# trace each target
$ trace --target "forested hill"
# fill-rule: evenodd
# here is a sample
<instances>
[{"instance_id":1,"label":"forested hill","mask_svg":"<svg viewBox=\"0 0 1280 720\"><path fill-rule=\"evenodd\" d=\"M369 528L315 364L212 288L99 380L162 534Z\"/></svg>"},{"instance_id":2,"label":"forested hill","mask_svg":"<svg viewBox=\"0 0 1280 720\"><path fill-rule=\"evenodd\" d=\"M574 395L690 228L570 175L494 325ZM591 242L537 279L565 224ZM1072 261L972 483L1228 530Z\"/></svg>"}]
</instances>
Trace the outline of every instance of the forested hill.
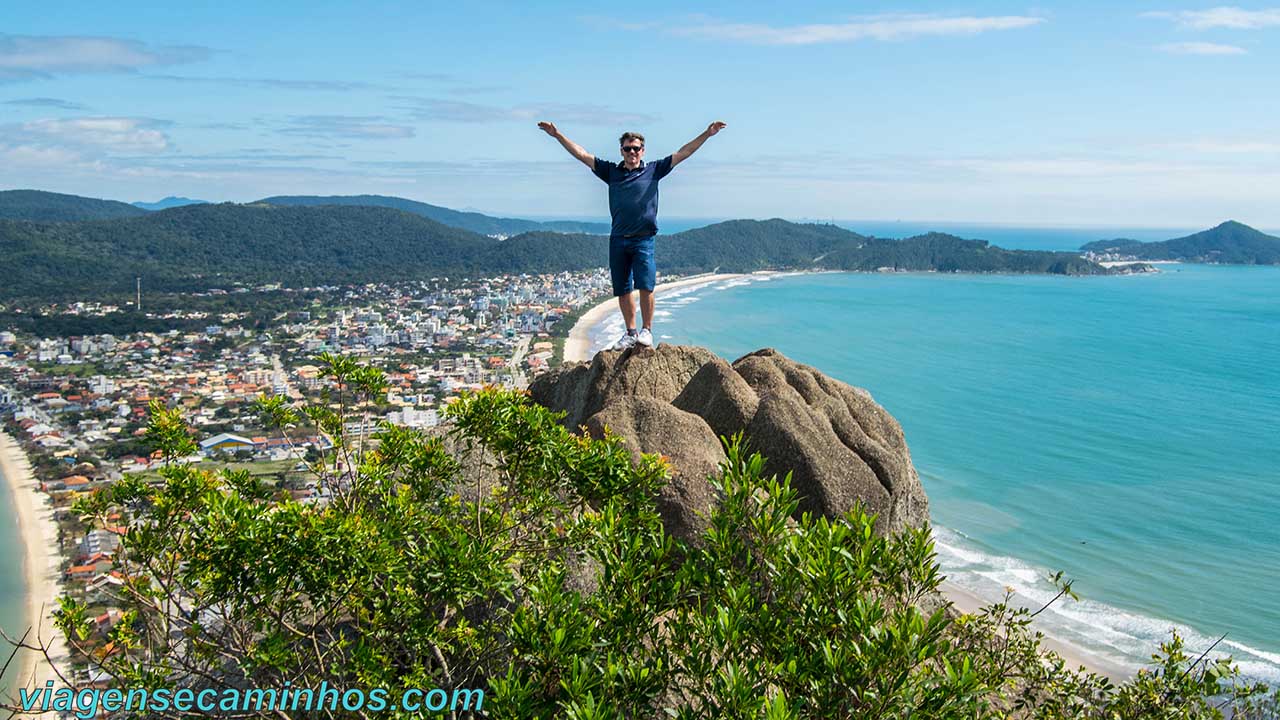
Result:
<instances>
[{"instance_id":1,"label":"forested hill","mask_svg":"<svg viewBox=\"0 0 1280 720\"><path fill-rule=\"evenodd\" d=\"M444 275L555 272L601 267L607 264L607 239L599 236L540 232L526 233L501 241L391 208L331 205L311 207L225 204L184 206L131 218L73 223L40 223L0 220L0 271L7 281L0 287L0 299L47 300L129 295L137 276L153 291L180 291L279 282L291 286L410 280ZM1074 254L1005 250L981 241L934 233L900 240L870 238L830 225L797 224L781 220L736 220L658 238L659 265L665 273L775 269L880 270L1102 274L1109 271Z\"/></svg>"},{"instance_id":2,"label":"forested hill","mask_svg":"<svg viewBox=\"0 0 1280 720\"><path fill-rule=\"evenodd\" d=\"M1280 264L1280 238L1266 234L1239 222L1227 221L1211 229L1165 241L1145 243L1128 239L1095 241L1082 246L1081 252L1112 253L1133 257L1140 260L1174 260L1190 262L1237 264Z\"/></svg>"},{"instance_id":3,"label":"forested hill","mask_svg":"<svg viewBox=\"0 0 1280 720\"><path fill-rule=\"evenodd\" d=\"M36 190L21 189L0 191L0 219L21 220L40 222L64 222L132 217L144 215L146 211L126 203Z\"/></svg>"},{"instance_id":4,"label":"forested hill","mask_svg":"<svg viewBox=\"0 0 1280 720\"><path fill-rule=\"evenodd\" d=\"M125 292L139 275L151 290L170 291L273 282L295 285L401 280L467 270L470 262L499 241L397 210L373 207L288 207L228 204L185 206L121 220L52 224L0 221L0 254L6 267L0 269L13 280L0 292L2 297L61 298Z\"/></svg>"},{"instance_id":5,"label":"forested hill","mask_svg":"<svg viewBox=\"0 0 1280 720\"><path fill-rule=\"evenodd\" d=\"M776 267L862 271L891 270L904 271L1050 273L1080 275L1110 273L1107 269L1082 258L1077 253L1009 250L993 246L982 240L969 240L942 233L930 233L898 240L868 237L831 225L800 224L774 219L765 221L735 220L692 230L667 237L660 257L664 266L684 270L704 270L716 267L723 271L743 272Z\"/></svg>"},{"instance_id":6,"label":"forested hill","mask_svg":"<svg viewBox=\"0 0 1280 720\"><path fill-rule=\"evenodd\" d=\"M305 206L335 205L388 207L416 214L444 224L485 235L497 235L510 236L525 232L544 231L569 233L608 234L611 228L606 224L569 221L540 222L522 219L493 217L481 213L460 211L397 197L374 195L357 195L353 196L275 196L262 199L258 202L276 205Z\"/></svg>"}]
</instances>

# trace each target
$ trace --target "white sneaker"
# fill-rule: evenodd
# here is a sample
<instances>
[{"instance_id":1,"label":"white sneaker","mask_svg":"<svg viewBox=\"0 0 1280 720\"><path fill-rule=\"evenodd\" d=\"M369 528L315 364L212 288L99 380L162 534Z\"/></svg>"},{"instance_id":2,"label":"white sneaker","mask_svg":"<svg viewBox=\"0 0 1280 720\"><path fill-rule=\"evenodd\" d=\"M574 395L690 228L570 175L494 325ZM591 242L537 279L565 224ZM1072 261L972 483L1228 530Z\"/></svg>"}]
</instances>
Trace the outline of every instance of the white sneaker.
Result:
<instances>
[{"instance_id":1,"label":"white sneaker","mask_svg":"<svg viewBox=\"0 0 1280 720\"><path fill-rule=\"evenodd\" d=\"M625 333L608 349L615 351L625 350L634 346L637 341L637 336Z\"/></svg>"},{"instance_id":2,"label":"white sneaker","mask_svg":"<svg viewBox=\"0 0 1280 720\"><path fill-rule=\"evenodd\" d=\"M635 338L635 343L645 347L652 347L654 341L651 332L649 328L642 328Z\"/></svg>"}]
</instances>

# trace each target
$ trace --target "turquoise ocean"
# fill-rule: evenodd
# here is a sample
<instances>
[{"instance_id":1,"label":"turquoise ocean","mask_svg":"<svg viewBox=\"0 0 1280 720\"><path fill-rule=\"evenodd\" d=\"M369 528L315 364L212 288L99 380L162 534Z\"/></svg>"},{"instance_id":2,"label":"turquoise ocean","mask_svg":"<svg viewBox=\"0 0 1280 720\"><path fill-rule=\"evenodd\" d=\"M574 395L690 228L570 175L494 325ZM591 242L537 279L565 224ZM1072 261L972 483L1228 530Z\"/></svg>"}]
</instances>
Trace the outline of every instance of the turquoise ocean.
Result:
<instances>
[{"instance_id":1,"label":"turquoise ocean","mask_svg":"<svg viewBox=\"0 0 1280 720\"><path fill-rule=\"evenodd\" d=\"M1017 599L1034 608L1054 596L1045 576L1062 569L1083 600L1060 602L1042 616L1048 633L1113 662L1136 669L1176 627L1198 653L1226 632L1222 645L1248 675L1280 685L1280 360L1280 267L1165 265L1157 275L1084 278L1041 276L847 273L757 276L681 289L659 299L655 334L661 342L704 345L730 361L759 348L771 347L853 385L864 387L900 421L931 503L938 557L950 581L991 601L1013 587ZM592 330L594 349L616 338L621 322L612 317Z\"/></svg>"}]
</instances>

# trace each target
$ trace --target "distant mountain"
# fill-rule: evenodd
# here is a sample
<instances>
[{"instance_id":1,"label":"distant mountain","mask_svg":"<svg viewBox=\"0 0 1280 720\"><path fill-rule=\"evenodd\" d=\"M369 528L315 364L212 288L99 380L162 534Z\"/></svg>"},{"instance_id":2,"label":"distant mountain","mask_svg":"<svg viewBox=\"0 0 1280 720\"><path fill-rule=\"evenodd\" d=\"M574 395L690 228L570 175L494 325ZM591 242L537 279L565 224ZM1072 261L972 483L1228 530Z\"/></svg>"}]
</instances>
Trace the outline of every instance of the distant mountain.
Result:
<instances>
[{"instance_id":1,"label":"distant mountain","mask_svg":"<svg viewBox=\"0 0 1280 720\"><path fill-rule=\"evenodd\" d=\"M208 204L208 201L193 199L177 196L168 196L156 202L138 202L130 203L135 207L150 211L157 211L177 207L196 204Z\"/></svg>"},{"instance_id":2,"label":"distant mountain","mask_svg":"<svg viewBox=\"0 0 1280 720\"><path fill-rule=\"evenodd\" d=\"M0 220L0 299L54 300L129 295L138 276L151 291L172 292L277 282L292 286L414 280L444 275L557 272L595 268L607 265L607 239L599 236L541 231L520 234L502 241L388 207L326 205L315 207L225 203L183 206L130 218L64 223ZM776 219L764 221L736 220L665 236L658 240L658 262L664 273L798 269L1105 274L1112 272L1073 253L1004 250L984 242L935 233L899 240L871 238L832 225L798 224Z\"/></svg>"},{"instance_id":3,"label":"distant mountain","mask_svg":"<svg viewBox=\"0 0 1280 720\"><path fill-rule=\"evenodd\" d=\"M1099 253L1112 252L1133 257L1140 260L1174 260L1187 262L1233 264L1280 264L1280 238L1266 234L1236 221L1227 221L1213 228L1183 237L1157 242L1144 243L1131 240L1098 241L1082 246L1081 251Z\"/></svg>"},{"instance_id":4,"label":"distant mountain","mask_svg":"<svg viewBox=\"0 0 1280 720\"><path fill-rule=\"evenodd\" d=\"M476 212L464 212L397 197L373 195L351 196L275 196L262 199L257 202L275 205L308 206L335 205L389 207L419 215L450 226L485 235L495 235L510 236L526 232L544 231L606 235L611 231L607 224L569 221L554 221L542 222L520 219L494 217Z\"/></svg>"},{"instance_id":5,"label":"distant mountain","mask_svg":"<svg viewBox=\"0 0 1280 720\"><path fill-rule=\"evenodd\" d=\"M132 217L146 214L143 210L121 202L34 190L18 190L0 191L0 219L33 221L38 222L65 222Z\"/></svg>"}]
</instances>

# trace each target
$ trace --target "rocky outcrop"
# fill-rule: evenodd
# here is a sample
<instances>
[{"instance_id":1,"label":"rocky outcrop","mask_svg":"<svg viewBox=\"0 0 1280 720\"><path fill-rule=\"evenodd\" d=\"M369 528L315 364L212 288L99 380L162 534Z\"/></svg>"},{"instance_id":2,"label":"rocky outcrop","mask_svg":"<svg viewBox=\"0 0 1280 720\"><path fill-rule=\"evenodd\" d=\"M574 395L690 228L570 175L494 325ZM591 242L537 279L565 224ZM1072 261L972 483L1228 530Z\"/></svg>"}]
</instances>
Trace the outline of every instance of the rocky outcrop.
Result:
<instances>
[{"instance_id":1,"label":"rocky outcrop","mask_svg":"<svg viewBox=\"0 0 1280 720\"><path fill-rule=\"evenodd\" d=\"M716 472L725 455L717 438L710 427L698 416L680 409L667 402L643 396L624 396L611 402L586 420L585 426L592 437L603 438L606 427L619 436L637 463L642 452L665 455L671 468L671 480L659 493L656 504L668 533L681 538L698 538L707 528L706 511L714 501L714 494L707 478Z\"/></svg>"},{"instance_id":2,"label":"rocky outcrop","mask_svg":"<svg viewBox=\"0 0 1280 720\"><path fill-rule=\"evenodd\" d=\"M657 351L645 349L637 352L599 352L589 364L576 363L564 366L555 372L540 377L530 389L536 402L555 410L568 412L563 422L572 429L578 428L613 399L624 397L645 397L669 403L678 395L702 366L717 358L711 351L698 347L663 345Z\"/></svg>"},{"instance_id":3,"label":"rocky outcrop","mask_svg":"<svg viewBox=\"0 0 1280 720\"><path fill-rule=\"evenodd\" d=\"M864 390L847 385L769 349L754 352L730 364L702 348L662 344L658 349L635 348L622 352L602 351L588 364L571 364L538 378L529 390L534 400L554 410L566 412L565 425L601 436L607 427L620 436L631 452L666 454L672 467L673 481L657 502L672 535L694 540L706 526L703 517L715 499L706 479L724 456L718 437L743 432L751 448L767 457L767 473L792 473L792 483L802 496L798 511L834 516L860 505L879 516L877 529L887 533L928 521L927 500L913 464L899 423Z\"/></svg>"}]
</instances>

